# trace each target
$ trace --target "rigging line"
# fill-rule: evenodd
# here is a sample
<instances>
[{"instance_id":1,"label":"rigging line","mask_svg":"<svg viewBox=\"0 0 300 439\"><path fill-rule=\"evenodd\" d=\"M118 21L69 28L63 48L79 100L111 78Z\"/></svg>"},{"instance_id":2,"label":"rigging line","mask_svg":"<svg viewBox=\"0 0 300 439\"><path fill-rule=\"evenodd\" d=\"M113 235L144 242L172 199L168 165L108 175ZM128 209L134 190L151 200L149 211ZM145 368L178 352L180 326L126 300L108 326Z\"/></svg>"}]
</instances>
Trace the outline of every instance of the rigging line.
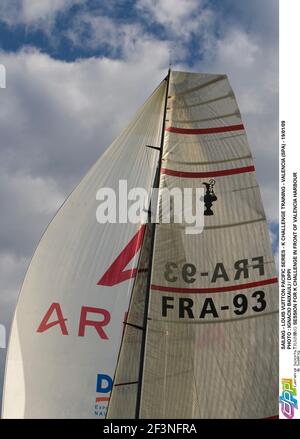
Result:
<instances>
[{"instance_id":1,"label":"rigging line","mask_svg":"<svg viewBox=\"0 0 300 439\"><path fill-rule=\"evenodd\" d=\"M145 355L145 350L147 330L149 301L150 296L151 282L152 269L154 249L155 235L156 225L155 222L152 226L152 231L150 251L149 262L149 266L145 299L144 318L143 322L144 330L142 333L142 338L140 356L140 361L137 394L135 416L136 419L139 419L140 415L140 411L142 390L142 385L144 369ZM165 129L165 123L167 108L170 75L171 69L169 68L167 77L166 78L167 83L166 84L165 99L161 135L161 139L160 148L157 177L155 183L154 187L159 188L160 182L161 168L163 149Z\"/></svg>"}]
</instances>

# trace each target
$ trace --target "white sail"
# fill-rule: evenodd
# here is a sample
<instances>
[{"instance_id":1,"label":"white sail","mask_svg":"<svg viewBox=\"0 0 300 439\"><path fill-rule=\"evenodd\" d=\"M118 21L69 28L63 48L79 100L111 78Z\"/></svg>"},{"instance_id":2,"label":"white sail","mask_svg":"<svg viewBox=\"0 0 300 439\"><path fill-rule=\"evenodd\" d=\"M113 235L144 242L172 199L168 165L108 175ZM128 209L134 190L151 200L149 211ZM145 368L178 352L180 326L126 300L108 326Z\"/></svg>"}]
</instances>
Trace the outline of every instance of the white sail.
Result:
<instances>
[{"instance_id":1,"label":"white sail","mask_svg":"<svg viewBox=\"0 0 300 439\"><path fill-rule=\"evenodd\" d=\"M177 72L171 72L165 132L161 166L160 188L188 188L207 187L208 193L215 195L210 205L207 201L203 234L186 235L184 225L158 223L155 228L155 240L152 252L151 289L144 294L147 319L139 329L135 312L131 321L131 309L139 298L133 294L108 412L108 418L138 417L143 418L266 418L276 416L278 409L278 288L275 267L267 225L248 142L237 104L226 76ZM125 366L139 353L141 365L132 369L129 377ZM146 299L149 293L149 307ZM136 346L139 339L142 346Z\"/></svg>"},{"instance_id":2,"label":"white sail","mask_svg":"<svg viewBox=\"0 0 300 439\"><path fill-rule=\"evenodd\" d=\"M137 261L145 227L138 224L121 223L100 225L96 220L97 203L96 194L101 187L109 187L118 192L119 180L127 180L128 189L141 186L149 192L153 181L158 160L158 151L145 145L160 145L165 92L165 80L147 101L127 128L96 163L69 197L50 224L40 242L29 267L21 292L13 322L7 361L2 414L4 418L90 418L104 416L122 334L124 317L127 310L136 269Z\"/></svg>"}]
</instances>

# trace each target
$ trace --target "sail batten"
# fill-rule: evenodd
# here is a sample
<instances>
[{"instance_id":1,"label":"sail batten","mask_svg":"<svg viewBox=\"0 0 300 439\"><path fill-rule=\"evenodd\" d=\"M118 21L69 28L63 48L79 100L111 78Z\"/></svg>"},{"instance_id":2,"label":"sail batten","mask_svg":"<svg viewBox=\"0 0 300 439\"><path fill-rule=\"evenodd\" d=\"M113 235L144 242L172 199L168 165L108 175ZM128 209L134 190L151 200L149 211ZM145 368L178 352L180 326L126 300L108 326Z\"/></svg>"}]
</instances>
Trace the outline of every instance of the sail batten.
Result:
<instances>
[{"instance_id":1,"label":"sail batten","mask_svg":"<svg viewBox=\"0 0 300 439\"><path fill-rule=\"evenodd\" d=\"M178 161L167 158L168 163L172 163L188 165L193 166L203 165L207 165L223 163L238 161L244 160L247 159L252 159L252 157L249 153L248 155L237 157L232 157L228 159L224 160L219 160L207 162L194 162ZM163 158L163 162L164 161L167 159Z\"/></svg>"}]
</instances>

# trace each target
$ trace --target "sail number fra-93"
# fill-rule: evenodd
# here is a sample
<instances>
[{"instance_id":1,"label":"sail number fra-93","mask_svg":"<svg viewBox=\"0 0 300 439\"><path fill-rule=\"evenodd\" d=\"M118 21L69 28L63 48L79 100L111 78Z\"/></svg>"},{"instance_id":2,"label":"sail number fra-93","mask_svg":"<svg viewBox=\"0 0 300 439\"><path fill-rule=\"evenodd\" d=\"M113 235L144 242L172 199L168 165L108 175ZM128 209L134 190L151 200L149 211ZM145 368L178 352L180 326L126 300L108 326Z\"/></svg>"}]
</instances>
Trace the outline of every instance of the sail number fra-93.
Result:
<instances>
[{"instance_id":1,"label":"sail number fra-93","mask_svg":"<svg viewBox=\"0 0 300 439\"><path fill-rule=\"evenodd\" d=\"M196 266L191 263L186 263L182 265L181 270L177 263L173 262L167 262L165 266L164 276L167 281L173 283L181 280L188 284L192 284L197 280L197 276L204 277L210 277L210 282L215 283L219 278L226 282L230 281L229 273L233 273L232 280L248 279L250 269L257 271L260 276L265 275L264 266L264 259L262 255L251 259L251 263L248 259L240 259L233 263L233 270L227 270L222 262L217 262L211 275L208 271L198 272Z\"/></svg>"},{"instance_id":2,"label":"sail number fra-93","mask_svg":"<svg viewBox=\"0 0 300 439\"><path fill-rule=\"evenodd\" d=\"M222 317L229 313L232 317L237 316L241 316L247 313L259 313L265 310L267 305L265 292L261 288L256 286L265 283L260 281L252 282L245 284L235 284L234 281L240 281L243 279L249 279L252 270L260 276L265 274L263 256L257 256L250 259L242 259L235 261L230 269L226 268L222 262L217 262L211 272L198 270L195 264L190 263L178 264L174 262L167 262L164 268L164 277L167 282L171 284L170 287L164 287L163 291L178 293L193 294L198 295L193 298L189 297L180 297L177 295L161 295L161 313L162 317L170 317L175 316L180 319L192 319L196 318L203 319L213 319ZM208 279L211 285L206 288L194 288L196 280L204 278ZM208 297L212 293L221 293L226 292L232 293L224 296L212 297ZM185 283L188 286L180 288L175 286L178 281L179 284ZM217 280L222 280L223 284L215 287ZM243 288L248 290L244 293L240 292ZM227 284L231 281L231 286Z\"/></svg>"},{"instance_id":3,"label":"sail number fra-93","mask_svg":"<svg viewBox=\"0 0 300 439\"><path fill-rule=\"evenodd\" d=\"M247 296L243 294L238 294L234 295L231 304L223 304L219 305L214 302L213 298L209 297L204 298L201 302L197 301L196 307L193 298L183 297L161 296L161 307L162 317L169 317L177 307L176 314L179 319L196 319L194 318L204 319L207 317L219 318L221 313L232 308L235 315L240 316L244 314L249 310L251 310L257 313L265 310L266 306L265 293L261 290L252 293L251 296L252 301L248 300Z\"/></svg>"}]
</instances>

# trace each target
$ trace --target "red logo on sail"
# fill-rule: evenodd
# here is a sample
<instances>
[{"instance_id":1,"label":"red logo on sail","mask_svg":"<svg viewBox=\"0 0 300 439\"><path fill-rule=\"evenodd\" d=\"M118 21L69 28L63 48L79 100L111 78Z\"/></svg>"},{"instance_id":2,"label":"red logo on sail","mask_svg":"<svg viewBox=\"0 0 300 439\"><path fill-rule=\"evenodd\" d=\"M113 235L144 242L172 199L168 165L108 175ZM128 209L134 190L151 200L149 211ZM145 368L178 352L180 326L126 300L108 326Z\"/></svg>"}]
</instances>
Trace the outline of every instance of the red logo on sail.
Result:
<instances>
[{"instance_id":1,"label":"red logo on sail","mask_svg":"<svg viewBox=\"0 0 300 439\"><path fill-rule=\"evenodd\" d=\"M143 237L145 232L146 224L144 224L138 231L121 252L101 278L97 283L97 285L108 286L113 286L124 281L129 279L135 277L137 270L136 268L125 270L126 267L140 249L143 241Z\"/></svg>"},{"instance_id":2,"label":"red logo on sail","mask_svg":"<svg viewBox=\"0 0 300 439\"><path fill-rule=\"evenodd\" d=\"M108 340L109 338L104 328L110 323L111 317L110 313L107 309L98 308L87 306L82 306L81 309L79 321L78 334L79 337L85 337L85 332L87 327L92 327L97 333L100 339ZM62 311L61 307L59 303L52 303L43 318L37 329L37 333L42 333L48 330L53 327L59 325L62 335L69 335L68 329L66 323L68 319L64 315ZM98 316L98 320L91 320L89 317L90 313Z\"/></svg>"}]
</instances>

